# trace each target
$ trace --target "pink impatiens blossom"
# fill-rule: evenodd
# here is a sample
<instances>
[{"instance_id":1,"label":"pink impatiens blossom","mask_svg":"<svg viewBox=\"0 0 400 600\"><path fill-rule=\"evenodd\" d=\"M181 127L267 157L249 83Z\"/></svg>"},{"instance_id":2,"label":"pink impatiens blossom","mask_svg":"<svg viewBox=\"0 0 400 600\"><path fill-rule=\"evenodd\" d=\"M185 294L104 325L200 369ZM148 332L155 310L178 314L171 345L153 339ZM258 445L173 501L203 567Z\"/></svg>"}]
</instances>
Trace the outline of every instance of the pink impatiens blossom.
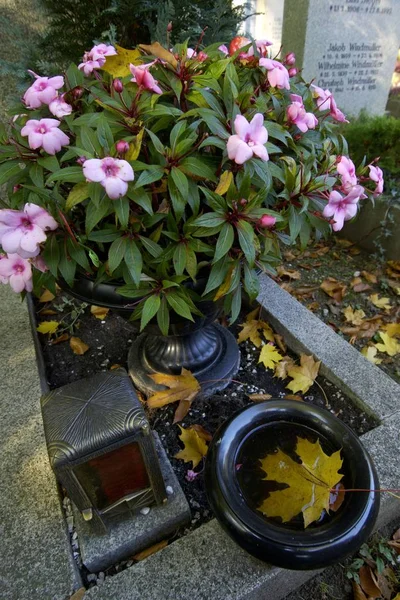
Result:
<instances>
[{"instance_id":1,"label":"pink impatiens blossom","mask_svg":"<svg viewBox=\"0 0 400 600\"><path fill-rule=\"evenodd\" d=\"M382 194L383 190L384 182L383 173L381 169L372 165L369 165L369 176L372 181L376 182L376 187L373 194L375 196Z\"/></svg>"},{"instance_id":2,"label":"pink impatiens blossom","mask_svg":"<svg viewBox=\"0 0 400 600\"><path fill-rule=\"evenodd\" d=\"M22 128L21 133L22 136L28 136L29 145L31 149L37 149L41 147L49 154L53 155L57 152L61 150L62 146L67 146L69 143L69 137L59 129L60 121L53 119L46 119L37 120L33 119L27 121L26 125Z\"/></svg>"},{"instance_id":3,"label":"pink impatiens blossom","mask_svg":"<svg viewBox=\"0 0 400 600\"><path fill-rule=\"evenodd\" d=\"M223 44L218 47L218 50L222 52L223 54L227 56L229 54L229 50L227 46Z\"/></svg>"},{"instance_id":4,"label":"pink impatiens blossom","mask_svg":"<svg viewBox=\"0 0 400 600\"><path fill-rule=\"evenodd\" d=\"M303 100L301 96L295 94L291 94L290 97L293 103L287 107L287 116L289 121L293 123L298 127L301 132L306 133L309 129L313 129L318 125L318 121L314 114L310 112L306 112L303 104Z\"/></svg>"},{"instance_id":5,"label":"pink impatiens blossom","mask_svg":"<svg viewBox=\"0 0 400 600\"><path fill-rule=\"evenodd\" d=\"M266 228L270 228L274 226L276 222L276 218L270 215L266 214L265 214L260 218L259 223L259 225L262 227Z\"/></svg>"},{"instance_id":6,"label":"pink impatiens blossom","mask_svg":"<svg viewBox=\"0 0 400 600\"><path fill-rule=\"evenodd\" d=\"M195 58L197 55L196 51L193 49L189 47L187 49L186 57L189 59Z\"/></svg>"},{"instance_id":7,"label":"pink impatiens blossom","mask_svg":"<svg viewBox=\"0 0 400 600\"><path fill-rule=\"evenodd\" d=\"M100 159L92 159L86 160L83 166L83 171L84 175L89 182L98 182L104 187L109 198L113 199L117 199L125 195L128 189L128 182L134 180L134 173L132 167L127 161L110 157Z\"/></svg>"},{"instance_id":8,"label":"pink impatiens blossom","mask_svg":"<svg viewBox=\"0 0 400 600\"><path fill-rule=\"evenodd\" d=\"M188 470L185 476L185 479L190 482L194 481L200 473L193 470Z\"/></svg>"},{"instance_id":9,"label":"pink impatiens blossom","mask_svg":"<svg viewBox=\"0 0 400 600\"><path fill-rule=\"evenodd\" d=\"M341 189L346 193L350 191L357 183L357 179L355 166L353 162L350 158L345 156L341 156L340 160L337 166L337 170L341 178L342 185Z\"/></svg>"},{"instance_id":10,"label":"pink impatiens blossom","mask_svg":"<svg viewBox=\"0 0 400 600\"><path fill-rule=\"evenodd\" d=\"M13 254L17 254L24 258L29 258L37 256L40 251L40 244L46 240L46 231L57 229L58 225L52 216L44 209L37 205L30 203L26 203L23 211L8 209L0 210L0 242L5 252Z\"/></svg>"},{"instance_id":11,"label":"pink impatiens blossom","mask_svg":"<svg viewBox=\"0 0 400 600\"><path fill-rule=\"evenodd\" d=\"M65 101L63 95L54 98L49 105L49 109L52 114L58 118L62 118L62 117L70 115L72 111L72 106Z\"/></svg>"},{"instance_id":12,"label":"pink impatiens blossom","mask_svg":"<svg viewBox=\"0 0 400 600\"><path fill-rule=\"evenodd\" d=\"M328 89L324 90L318 86L312 85L314 90L313 94L316 100L318 108L322 111L329 110L330 114L336 121L341 122L348 122L344 114L337 106L332 93Z\"/></svg>"},{"instance_id":13,"label":"pink impatiens blossom","mask_svg":"<svg viewBox=\"0 0 400 600\"><path fill-rule=\"evenodd\" d=\"M255 44L258 51L262 57L267 55L267 48L273 44L269 40L263 39L259 39L261 40L256 40ZM249 50L250 55L254 55L254 51L252 47Z\"/></svg>"},{"instance_id":14,"label":"pink impatiens blossom","mask_svg":"<svg viewBox=\"0 0 400 600\"><path fill-rule=\"evenodd\" d=\"M101 44L95 45L90 51L93 60L97 60L103 58L105 59L108 56L116 55L118 53L117 52L114 46L102 43Z\"/></svg>"},{"instance_id":15,"label":"pink impatiens blossom","mask_svg":"<svg viewBox=\"0 0 400 600\"><path fill-rule=\"evenodd\" d=\"M276 87L279 89L290 89L289 76L288 70L283 64L278 61L267 58L261 58L259 61L259 65L266 68L268 72L267 76L271 87Z\"/></svg>"},{"instance_id":16,"label":"pink impatiens blossom","mask_svg":"<svg viewBox=\"0 0 400 600\"><path fill-rule=\"evenodd\" d=\"M23 96L23 101L28 108L34 109L39 108L43 105L49 105L57 95L57 90L64 86L64 78L61 76L55 76L50 78L39 76L32 71L29 72L37 79L28 89Z\"/></svg>"},{"instance_id":17,"label":"pink impatiens blossom","mask_svg":"<svg viewBox=\"0 0 400 600\"><path fill-rule=\"evenodd\" d=\"M269 160L268 153L264 145L268 139L268 134L267 130L264 126L264 118L261 113L257 113L249 123L245 117L241 115L236 116L234 123L236 134L229 137L227 144L227 150L229 159L233 160L238 164L242 164L253 157L254 155L265 161Z\"/></svg>"},{"instance_id":18,"label":"pink impatiens blossom","mask_svg":"<svg viewBox=\"0 0 400 600\"><path fill-rule=\"evenodd\" d=\"M3 283L9 283L12 289L17 293L19 293L25 290L29 292L33 290L32 275L32 269L29 261L16 254L8 254L7 257L3 257L0 261L0 281Z\"/></svg>"},{"instance_id":19,"label":"pink impatiens blossom","mask_svg":"<svg viewBox=\"0 0 400 600\"><path fill-rule=\"evenodd\" d=\"M332 227L335 232L339 231L343 228L344 222L354 217L357 212L357 205L360 199L366 197L364 194L364 188L356 184L346 196L342 196L339 191L331 191L328 204L325 207L322 214L327 218L333 218L334 222Z\"/></svg>"},{"instance_id":20,"label":"pink impatiens blossom","mask_svg":"<svg viewBox=\"0 0 400 600\"><path fill-rule=\"evenodd\" d=\"M158 94L162 94L162 89L158 85L158 81L153 77L149 71L150 67L155 63L153 62L137 66L130 64L130 70L134 78L130 81L137 83L139 88L146 89L153 92Z\"/></svg>"},{"instance_id":21,"label":"pink impatiens blossom","mask_svg":"<svg viewBox=\"0 0 400 600\"><path fill-rule=\"evenodd\" d=\"M116 49L112 45L100 44L94 46L89 52L85 52L82 61L78 66L79 69L83 71L86 76L89 76L94 70L99 69L104 66L107 56L116 55L117 53Z\"/></svg>"}]
</instances>

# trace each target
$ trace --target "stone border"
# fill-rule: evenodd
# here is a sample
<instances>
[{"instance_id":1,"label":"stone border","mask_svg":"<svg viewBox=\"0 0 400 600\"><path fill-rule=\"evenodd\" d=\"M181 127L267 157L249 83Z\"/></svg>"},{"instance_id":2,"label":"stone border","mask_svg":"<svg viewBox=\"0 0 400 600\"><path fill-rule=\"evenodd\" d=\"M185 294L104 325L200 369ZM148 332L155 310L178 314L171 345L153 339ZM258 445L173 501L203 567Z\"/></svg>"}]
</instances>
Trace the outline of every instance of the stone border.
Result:
<instances>
[{"instance_id":1,"label":"stone border","mask_svg":"<svg viewBox=\"0 0 400 600\"><path fill-rule=\"evenodd\" d=\"M100 587L96 586L86 592L84 599L109 600L114 597L123 600L217 600L280 600L316 574L316 572L288 571L267 565L246 553L229 538L214 519L188 535L176 541L158 553L105 581ZM365 411L379 419L380 425L363 436L362 440L374 459L382 488L396 488L399 484L396 466L398 458L397 452L400 424L400 387L374 365L370 364L360 353L268 277L261 275L261 288L258 300L267 319L277 331L283 335L287 344L293 351L310 353L322 362L321 371L324 376L335 384ZM400 517L400 502L388 494L382 494L378 528Z\"/></svg>"}]
</instances>

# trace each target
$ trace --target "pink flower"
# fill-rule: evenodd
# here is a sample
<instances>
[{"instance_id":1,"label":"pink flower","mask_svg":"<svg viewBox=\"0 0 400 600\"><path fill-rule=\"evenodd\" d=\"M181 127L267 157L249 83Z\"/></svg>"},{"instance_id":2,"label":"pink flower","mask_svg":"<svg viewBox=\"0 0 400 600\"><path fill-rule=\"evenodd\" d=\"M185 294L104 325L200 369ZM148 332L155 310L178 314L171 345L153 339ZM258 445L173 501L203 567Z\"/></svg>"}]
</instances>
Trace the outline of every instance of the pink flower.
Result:
<instances>
[{"instance_id":1,"label":"pink flower","mask_svg":"<svg viewBox=\"0 0 400 600\"><path fill-rule=\"evenodd\" d=\"M101 68L105 64L107 56L116 55L117 53L116 49L112 45L100 44L94 46L89 52L85 52L82 60L83 62L78 65L78 68L83 71L86 76L89 76L93 71L93 70Z\"/></svg>"},{"instance_id":2,"label":"pink flower","mask_svg":"<svg viewBox=\"0 0 400 600\"><path fill-rule=\"evenodd\" d=\"M312 85L314 89L314 93L313 94L317 104L318 108L323 111L325 110L329 110L331 115L336 121L341 122L348 122L343 112L339 110L333 97L333 95L328 89L324 90L318 86Z\"/></svg>"},{"instance_id":3,"label":"pink flower","mask_svg":"<svg viewBox=\"0 0 400 600\"><path fill-rule=\"evenodd\" d=\"M306 133L309 129L313 129L318 125L318 121L314 114L310 112L306 112L303 104L303 100L301 96L295 94L291 94L290 97L293 103L287 107L287 116L289 121L293 123L298 127L301 132Z\"/></svg>"},{"instance_id":4,"label":"pink flower","mask_svg":"<svg viewBox=\"0 0 400 600\"><path fill-rule=\"evenodd\" d=\"M262 40L256 40L255 44L257 49L261 56L265 56L267 53L267 48L273 44L269 41L265 39L260 39ZM249 55L254 55L254 51L251 47L248 51Z\"/></svg>"},{"instance_id":5,"label":"pink flower","mask_svg":"<svg viewBox=\"0 0 400 600\"><path fill-rule=\"evenodd\" d=\"M193 49L189 47L187 50L186 58L191 59L196 57L197 55L197 54L194 49Z\"/></svg>"},{"instance_id":6,"label":"pink flower","mask_svg":"<svg viewBox=\"0 0 400 600\"><path fill-rule=\"evenodd\" d=\"M30 108L35 109L40 107L44 104L48 106L57 95L57 90L64 86L64 78L61 76L57 76L49 78L47 77L40 77L32 71L29 71L36 79L34 83L28 88L23 97L23 101L29 109Z\"/></svg>"},{"instance_id":7,"label":"pink flower","mask_svg":"<svg viewBox=\"0 0 400 600\"><path fill-rule=\"evenodd\" d=\"M128 182L134 180L134 173L132 167L127 161L110 157L106 157L103 159L92 159L86 160L83 166L83 171L84 175L89 182L98 182L104 187L109 198L113 199L117 199L125 195L128 189Z\"/></svg>"},{"instance_id":8,"label":"pink flower","mask_svg":"<svg viewBox=\"0 0 400 600\"><path fill-rule=\"evenodd\" d=\"M370 179L377 183L376 188L373 195L376 196L382 194L383 190L384 182L383 173L381 169L372 165L369 165L369 175Z\"/></svg>"},{"instance_id":9,"label":"pink flower","mask_svg":"<svg viewBox=\"0 0 400 600\"><path fill-rule=\"evenodd\" d=\"M268 134L267 130L264 126L264 118L261 113L257 113L249 123L243 115L237 115L234 123L236 134L229 137L227 144L227 150L229 159L233 160L238 164L242 164L253 157L253 154L265 161L269 160L268 153L264 145L268 139Z\"/></svg>"},{"instance_id":10,"label":"pink flower","mask_svg":"<svg viewBox=\"0 0 400 600\"><path fill-rule=\"evenodd\" d=\"M117 55L117 51L113 45L108 45L103 43L101 44L95 45L90 51L91 57L93 60L97 60L108 56Z\"/></svg>"},{"instance_id":11,"label":"pink flower","mask_svg":"<svg viewBox=\"0 0 400 600\"><path fill-rule=\"evenodd\" d=\"M22 128L21 133L22 136L28 136L29 145L31 149L37 149L41 147L49 154L53 155L57 152L61 150L62 146L67 146L69 143L69 137L59 129L60 121L53 119L46 119L37 120L33 119L27 121L26 125Z\"/></svg>"},{"instance_id":12,"label":"pink flower","mask_svg":"<svg viewBox=\"0 0 400 600\"><path fill-rule=\"evenodd\" d=\"M0 210L0 242L4 250L8 253L20 255L23 258L29 258L37 256L40 251L40 244L46 240L46 231L57 229L58 225L51 215L44 209L35 204L27 203L22 211L7 209Z\"/></svg>"},{"instance_id":13,"label":"pink flower","mask_svg":"<svg viewBox=\"0 0 400 600\"><path fill-rule=\"evenodd\" d=\"M262 216L259 221L259 224L261 227L270 228L274 226L276 222L276 218L270 215L266 214Z\"/></svg>"},{"instance_id":14,"label":"pink flower","mask_svg":"<svg viewBox=\"0 0 400 600\"><path fill-rule=\"evenodd\" d=\"M185 479L190 482L194 481L199 474L200 473L193 471L195 470L188 470L185 476Z\"/></svg>"},{"instance_id":15,"label":"pink flower","mask_svg":"<svg viewBox=\"0 0 400 600\"><path fill-rule=\"evenodd\" d=\"M62 117L70 115L72 111L72 106L67 103L64 99L64 95L54 98L49 105L49 109L52 114L58 118L62 118Z\"/></svg>"},{"instance_id":16,"label":"pink flower","mask_svg":"<svg viewBox=\"0 0 400 600\"><path fill-rule=\"evenodd\" d=\"M337 170L341 178L342 186L342 190L347 193L351 190L353 186L357 185L357 178L356 173L355 166L353 162L350 158L345 156L341 156L340 161L337 166Z\"/></svg>"},{"instance_id":17,"label":"pink flower","mask_svg":"<svg viewBox=\"0 0 400 600\"><path fill-rule=\"evenodd\" d=\"M266 58L261 58L259 61L259 65L266 68L268 71L268 80L271 86L280 89L290 89L289 76L288 71L285 66L278 61Z\"/></svg>"},{"instance_id":18,"label":"pink flower","mask_svg":"<svg viewBox=\"0 0 400 600\"><path fill-rule=\"evenodd\" d=\"M218 50L222 52L223 54L227 55L229 54L229 50L227 46L223 44L218 47Z\"/></svg>"},{"instance_id":19,"label":"pink flower","mask_svg":"<svg viewBox=\"0 0 400 600\"><path fill-rule=\"evenodd\" d=\"M343 228L344 222L354 217L357 212L357 205L360 199L366 197L364 194L364 188L356 184L347 195L343 197L338 191L333 191L330 193L329 200L323 211L323 216L328 218L333 217L334 221L332 227L335 232L339 231Z\"/></svg>"},{"instance_id":20,"label":"pink flower","mask_svg":"<svg viewBox=\"0 0 400 600\"><path fill-rule=\"evenodd\" d=\"M8 254L8 257L3 257L0 261L0 281L3 283L9 283L11 287L15 292L19 293L25 290L29 292L33 290L32 277L32 271L30 262L16 254Z\"/></svg>"},{"instance_id":21,"label":"pink flower","mask_svg":"<svg viewBox=\"0 0 400 600\"><path fill-rule=\"evenodd\" d=\"M146 89L158 94L162 94L162 89L158 85L158 81L153 77L149 71L150 67L155 63L153 62L151 63L145 64L137 66L130 64L130 70L134 78L130 81L137 83L138 86L143 89Z\"/></svg>"}]
</instances>

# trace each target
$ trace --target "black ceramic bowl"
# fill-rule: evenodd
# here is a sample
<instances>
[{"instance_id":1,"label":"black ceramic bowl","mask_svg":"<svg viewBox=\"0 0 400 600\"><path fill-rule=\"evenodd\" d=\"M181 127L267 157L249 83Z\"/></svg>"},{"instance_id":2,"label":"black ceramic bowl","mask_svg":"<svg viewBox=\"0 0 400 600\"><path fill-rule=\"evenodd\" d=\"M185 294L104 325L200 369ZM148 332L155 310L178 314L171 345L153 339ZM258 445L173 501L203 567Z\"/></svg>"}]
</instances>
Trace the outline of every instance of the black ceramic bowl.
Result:
<instances>
[{"instance_id":1,"label":"black ceramic bowl","mask_svg":"<svg viewBox=\"0 0 400 600\"><path fill-rule=\"evenodd\" d=\"M225 422L214 436L208 452L205 469L205 481L208 498L214 514L227 533L241 546L259 559L283 568L299 570L321 568L337 562L358 549L371 533L379 511L379 493L372 491L347 492L341 507L320 523L314 523L305 529L294 521L284 525L275 519L267 519L251 502L241 480L240 470L244 449L250 447L253 440L274 438L278 431L290 431L313 440L319 439L323 447L329 448L328 454L340 449L343 460L344 486L349 489L377 490L379 486L377 475L371 459L358 438L350 428L326 410L305 403L285 400L273 400L248 406Z\"/></svg>"}]
</instances>

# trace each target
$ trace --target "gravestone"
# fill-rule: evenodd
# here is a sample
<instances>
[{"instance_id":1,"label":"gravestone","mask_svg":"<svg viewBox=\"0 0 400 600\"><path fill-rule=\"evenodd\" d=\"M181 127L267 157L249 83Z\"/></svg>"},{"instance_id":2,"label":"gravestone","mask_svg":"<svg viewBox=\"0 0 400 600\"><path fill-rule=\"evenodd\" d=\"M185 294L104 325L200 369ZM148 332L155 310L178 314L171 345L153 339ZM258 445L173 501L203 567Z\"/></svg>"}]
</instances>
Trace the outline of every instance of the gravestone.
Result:
<instances>
[{"instance_id":1,"label":"gravestone","mask_svg":"<svg viewBox=\"0 0 400 600\"><path fill-rule=\"evenodd\" d=\"M303 77L308 81L314 80L315 84L332 92L339 107L346 113L357 115L363 108L372 114L383 114L386 105L400 39L400 0L286 0L285 5L282 41L284 52L295 51L297 59L296 66L303 68Z\"/></svg>"},{"instance_id":2,"label":"gravestone","mask_svg":"<svg viewBox=\"0 0 400 600\"><path fill-rule=\"evenodd\" d=\"M284 6L285 0L253 0L250 12L260 13L250 18L247 27L248 31L254 39L267 39L273 43L271 49L274 55L280 51L282 32Z\"/></svg>"}]
</instances>

